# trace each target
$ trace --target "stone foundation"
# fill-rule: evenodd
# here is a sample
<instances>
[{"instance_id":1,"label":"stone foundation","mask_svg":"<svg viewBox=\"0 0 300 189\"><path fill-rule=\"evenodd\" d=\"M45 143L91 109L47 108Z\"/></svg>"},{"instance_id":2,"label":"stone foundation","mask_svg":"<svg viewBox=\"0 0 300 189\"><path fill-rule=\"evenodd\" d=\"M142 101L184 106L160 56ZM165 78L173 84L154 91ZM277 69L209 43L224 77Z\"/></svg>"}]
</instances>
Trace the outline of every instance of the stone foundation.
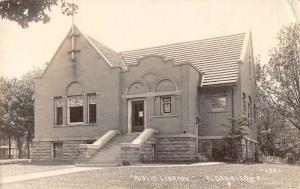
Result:
<instances>
[{"instance_id":1,"label":"stone foundation","mask_svg":"<svg viewBox=\"0 0 300 189\"><path fill-rule=\"evenodd\" d=\"M195 136L188 134L182 134L180 135L160 135L157 137L156 152L156 156L158 161L174 161L178 162L191 161L197 161L197 139Z\"/></svg>"},{"instance_id":2,"label":"stone foundation","mask_svg":"<svg viewBox=\"0 0 300 189\"><path fill-rule=\"evenodd\" d=\"M132 164L132 163L145 162L151 162L155 161L156 157L155 150L155 146L157 142L156 135L157 134L153 134L141 147L137 148L129 147L122 147L121 150L121 163L126 162Z\"/></svg>"},{"instance_id":3,"label":"stone foundation","mask_svg":"<svg viewBox=\"0 0 300 189\"><path fill-rule=\"evenodd\" d=\"M79 148L79 144L83 144L85 142L83 141L63 141L63 161L69 161L76 162L79 156L80 151Z\"/></svg>"},{"instance_id":4,"label":"stone foundation","mask_svg":"<svg viewBox=\"0 0 300 189\"><path fill-rule=\"evenodd\" d=\"M75 162L77 161L79 154L79 144L83 144L85 142L83 141L63 141L63 155L62 159L54 160L52 158L52 143L54 142L48 141L33 141L33 146L31 152L31 158L33 162L39 162L54 161L58 161Z\"/></svg>"},{"instance_id":5,"label":"stone foundation","mask_svg":"<svg viewBox=\"0 0 300 189\"><path fill-rule=\"evenodd\" d=\"M246 160L251 161L255 161L255 153L257 149L257 144L249 140L243 139L240 140L236 140L235 143L236 147L236 151L238 156L237 160L240 161L244 161ZM216 160L214 156L213 151L214 146L213 145L214 141L223 141L223 142L226 147L226 151L228 150L228 146L230 141L225 142L227 141L224 139L199 139L198 142L199 149L199 153L203 154L208 157L209 160Z\"/></svg>"},{"instance_id":6,"label":"stone foundation","mask_svg":"<svg viewBox=\"0 0 300 189\"><path fill-rule=\"evenodd\" d=\"M33 141L33 145L31 151L31 155L30 153L31 160L36 162L39 161L50 161L51 157L51 142L37 141Z\"/></svg>"}]
</instances>

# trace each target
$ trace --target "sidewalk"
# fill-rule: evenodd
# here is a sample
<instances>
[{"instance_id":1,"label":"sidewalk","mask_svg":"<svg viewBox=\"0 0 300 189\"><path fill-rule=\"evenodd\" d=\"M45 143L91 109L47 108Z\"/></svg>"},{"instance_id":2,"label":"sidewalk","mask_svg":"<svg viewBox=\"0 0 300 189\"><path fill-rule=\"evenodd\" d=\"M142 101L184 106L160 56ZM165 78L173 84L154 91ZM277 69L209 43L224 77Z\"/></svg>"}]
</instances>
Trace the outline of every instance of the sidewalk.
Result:
<instances>
[{"instance_id":1,"label":"sidewalk","mask_svg":"<svg viewBox=\"0 0 300 189\"><path fill-rule=\"evenodd\" d=\"M116 168L120 169L137 168L153 168L174 167L181 167L200 166L219 165L225 163L219 162L201 162L203 163L183 164L139 164L126 166L114 167L72 167L64 169L58 170L49 171L33 173L20 175L5 177L1 178L0 183L1 184L6 184L23 181L36 179L49 177L68 174L86 171L101 169L107 169Z\"/></svg>"},{"instance_id":2,"label":"sidewalk","mask_svg":"<svg viewBox=\"0 0 300 189\"><path fill-rule=\"evenodd\" d=\"M34 173L21 175L6 177L2 177L0 181L0 184L6 184L10 183L23 181L36 179L48 177L62 175L74 173L85 171L100 169L102 168L100 167L73 167L71 168L70 168L59 170L50 171Z\"/></svg>"},{"instance_id":3,"label":"sidewalk","mask_svg":"<svg viewBox=\"0 0 300 189\"><path fill-rule=\"evenodd\" d=\"M31 159L1 159L0 161L0 165L8 164L21 163L27 163L31 162Z\"/></svg>"}]
</instances>

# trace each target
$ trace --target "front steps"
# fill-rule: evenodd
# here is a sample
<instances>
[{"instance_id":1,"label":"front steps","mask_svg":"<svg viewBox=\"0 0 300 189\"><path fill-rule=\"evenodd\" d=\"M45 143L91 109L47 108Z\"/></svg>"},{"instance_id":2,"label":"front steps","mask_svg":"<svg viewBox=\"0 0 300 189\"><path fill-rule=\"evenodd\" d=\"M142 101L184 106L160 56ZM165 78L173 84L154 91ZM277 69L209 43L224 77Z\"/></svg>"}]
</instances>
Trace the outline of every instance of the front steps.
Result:
<instances>
[{"instance_id":1,"label":"front steps","mask_svg":"<svg viewBox=\"0 0 300 189\"><path fill-rule=\"evenodd\" d=\"M117 135L106 144L97 151L92 157L85 159L79 161L79 165L78 163L77 166L102 166L100 167L107 166L118 166L120 161L121 147L121 143L129 143L133 141L138 135L139 134L133 133L129 133L131 134L127 134Z\"/></svg>"}]
</instances>

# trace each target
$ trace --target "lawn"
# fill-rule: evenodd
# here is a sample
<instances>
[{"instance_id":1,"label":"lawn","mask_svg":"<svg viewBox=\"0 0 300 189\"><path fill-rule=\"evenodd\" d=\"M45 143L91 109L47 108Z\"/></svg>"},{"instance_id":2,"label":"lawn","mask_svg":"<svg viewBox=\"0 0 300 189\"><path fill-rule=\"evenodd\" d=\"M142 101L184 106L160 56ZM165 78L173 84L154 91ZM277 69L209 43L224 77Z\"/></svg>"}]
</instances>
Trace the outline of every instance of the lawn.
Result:
<instances>
[{"instance_id":1,"label":"lawn","mask_svg":"<svg viewBox=\"0 0 300 189\"><path fill-rule=\"evenodd\" d=\"M48 171L55 170L64 169L70 167L70 165L54 163L50 164L42 164L24 163L21 163L17 164L10 164L0 165L0 176L5 176L5 177L32 173Z\"/></svg>"},{"instance_id":2,"label":"lawn","mask_svg":"<svg viewBox=\"0 0 300 189\"><path fill-rule=\"evenodd\" d=\"M61 188L74 189L81 188L96 189L115 189L119 188L138 189L154 188L169 189L173 188L178 189L221 188L280 188L284 189L291 188L296 188L300 189L300 166L296 166L272 164L222 164L218 165L181 166L177 167L128 167L104 168L96 170L82 172L27 181L16 183L6 184L1 187L4 189L26 188L39 189Z\"/></svg>"}]
</instances>

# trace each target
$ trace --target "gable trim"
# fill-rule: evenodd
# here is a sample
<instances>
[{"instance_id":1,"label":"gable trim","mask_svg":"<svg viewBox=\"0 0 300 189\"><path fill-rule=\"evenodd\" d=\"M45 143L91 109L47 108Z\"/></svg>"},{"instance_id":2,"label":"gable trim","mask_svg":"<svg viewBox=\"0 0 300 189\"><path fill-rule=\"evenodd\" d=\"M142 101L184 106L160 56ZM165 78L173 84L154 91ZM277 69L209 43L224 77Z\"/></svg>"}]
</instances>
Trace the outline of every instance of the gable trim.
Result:
<instances>
[{"instance_id":1,"label":"gable trim","mask_svg":"<svg viewBox=\"0 0 300 189\"><path fill-rule=\"evenodd\" d=\"M240 55L239 62L244 62L245 57L246 55L248 44L251 39L251 31L248 31L245 36L243 42L242 49Z\"/></svg>"},{"instance_id":2,"label":"gable trim","mask_svg":"<svg viewBox=\"0 0 300 189\"><path fill-rule=\"evenodd\" d=\"M41 75L41 76L36 77L35 79L39 79L43 78L48 69L52 63L54 59L58 53L64 43L69 36L69 34L71 31L71 30L70 28L66 35L62 41L59 45L54 54L51 58L48 65L46 67Z\"/></svg>"},{"instance_id":3,"label":"gable trim","mask_svg":"<svg viewBox=\"0 0 300 189\"><path fill-rule=\"evenodd\" d=\"M95 45L87 36L83 34L84 37L89 43L100 55L107 63L107 65L108 63L110 67L116 67L114 66L113 65L103 54Z\"/></svg>"}]
</instances>

